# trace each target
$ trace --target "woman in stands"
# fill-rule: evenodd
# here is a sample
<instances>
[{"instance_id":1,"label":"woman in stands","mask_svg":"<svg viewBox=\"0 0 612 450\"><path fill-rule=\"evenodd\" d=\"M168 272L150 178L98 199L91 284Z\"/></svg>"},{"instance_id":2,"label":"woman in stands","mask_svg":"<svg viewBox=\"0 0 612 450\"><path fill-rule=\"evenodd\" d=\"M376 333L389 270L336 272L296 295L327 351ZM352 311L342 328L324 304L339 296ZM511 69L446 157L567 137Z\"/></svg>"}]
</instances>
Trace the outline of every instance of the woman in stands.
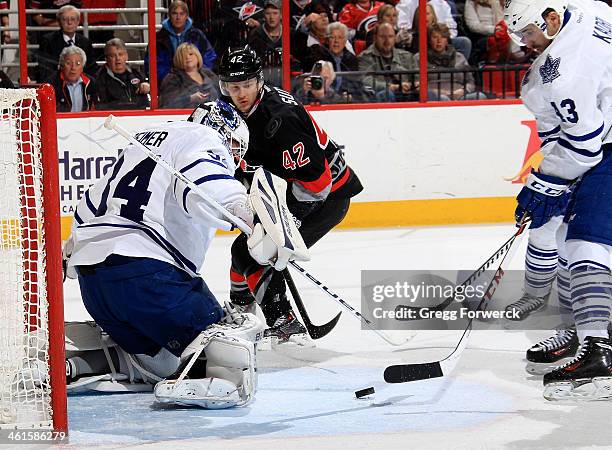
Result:
<instances>
[{"instance_id":1,"label":"woman in stands","mask_svg":"<svg viewBox=\"0 0 612 450\"><path fill-rule=\"evenodd\" d=\"M173 67L162 83L160 91L160 105L164 108L193 108L200 103L215 100L219 97L217 77L213 72L203 67L203 60L200 52L195 45L188 43L182 43L177 49L173 59Z\"/></svg>"},{"instance_id":2,"label":"woman in stands","mask_svg":"<svg viewBox=\"0 0 612 450\"><path fill-rule=\"evenodd\" d=\"M481 92L475 92L474 75L469 71L449 73L437 73L429 75L429 98L444 101L455 100L471 100L488 98ZM464 55L459 52L450 44L450 32L446 24L435 24L428 29L428 50L427 57L429 69L471 69ZM419 60L419 53L414 57Z\"/></svg>"},{"instance_id":3,"label":"woman in stands","mask_svg":"<svg viewBox=\"0 0 612 450\"><path fill-rule=\"evenodd\" d=\"M420 9L421 8L417 7L413 19L411 33L411 41L410 46L407 50L415 54L419 52L419 37L420 33L419 28L419 21ZM427 29L429 30L430 27L438 23L437 17L434 9L431 4L426 4L426 19ZM427 36L427 31L423 34Z\"/></svg>"}]
</instances>

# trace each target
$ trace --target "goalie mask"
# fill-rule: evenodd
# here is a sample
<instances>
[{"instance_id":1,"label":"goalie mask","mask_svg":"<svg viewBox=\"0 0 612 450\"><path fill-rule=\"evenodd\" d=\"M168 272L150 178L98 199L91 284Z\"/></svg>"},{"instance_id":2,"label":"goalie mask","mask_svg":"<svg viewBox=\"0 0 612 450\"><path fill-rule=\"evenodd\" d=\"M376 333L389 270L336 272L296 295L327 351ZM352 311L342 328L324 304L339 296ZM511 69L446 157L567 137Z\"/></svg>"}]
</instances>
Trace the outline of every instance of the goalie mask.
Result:
<instances>
[{"instance_id":1,"label":"goalie mask","mask_svg":"<svg viewBox=\"0 0 612 450\"><path fill-rule=\"evenodd\" d=\"M249 140L249 133L247 125L234 108L223 100L219 100L202 104L196 107L187 120L191 122L198 123L209 127L215 130L221 134L228 149L232 154L239 165L243 164L243 158L248 148Z\"/></svg>"},{"instance_id":2,"label":"goalie mask","mask_svg":"<svg viewBox=\"0 0 612 450\"><path fill-rule=\"evenodd\" d=\"M523 30L531 24L541 29L547 39L552 40L557 36L561 28L552 36L548 34L546 21L543 19L549 12L554 11L560 15L561 25L563 25L564 14L568 7L568 1L560 0L505 0L504 19L508 27L508 32L511 38L520 46L524 45L523 40Z\"/></svg>"}]
</instances>

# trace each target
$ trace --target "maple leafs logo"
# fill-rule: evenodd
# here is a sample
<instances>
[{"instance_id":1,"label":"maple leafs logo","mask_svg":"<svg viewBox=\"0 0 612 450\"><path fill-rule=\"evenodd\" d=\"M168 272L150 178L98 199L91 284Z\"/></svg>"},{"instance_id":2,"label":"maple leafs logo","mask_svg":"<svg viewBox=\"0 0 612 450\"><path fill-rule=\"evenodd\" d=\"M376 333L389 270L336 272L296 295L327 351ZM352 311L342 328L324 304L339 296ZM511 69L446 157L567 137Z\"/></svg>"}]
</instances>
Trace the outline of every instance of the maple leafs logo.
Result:
<instances>
[{"instance_id":1,"label":"maple leafs logo","mask_svg":"<svg viewBox=\"0 0 612 450\"><path fill-rule=\"evenodd\" d=\"M558 69L559 69L561 58L554 58L550 56L552 55L547 55L546 59L544 63L539 69L543 84L550 83L561 76Z\"/></svg>"}]
</instances>

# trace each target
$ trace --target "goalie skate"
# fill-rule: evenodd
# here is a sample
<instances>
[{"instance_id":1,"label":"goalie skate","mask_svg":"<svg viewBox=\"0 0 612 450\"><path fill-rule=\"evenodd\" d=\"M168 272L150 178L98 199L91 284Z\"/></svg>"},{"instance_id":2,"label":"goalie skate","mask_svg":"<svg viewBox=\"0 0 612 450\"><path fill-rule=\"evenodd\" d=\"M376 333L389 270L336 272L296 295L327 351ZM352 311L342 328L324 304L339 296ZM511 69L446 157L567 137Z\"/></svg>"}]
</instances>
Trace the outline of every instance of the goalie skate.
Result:
<instances>
[{"instance_id":1,"label":"goalie skate","mask_svg":"<svg viewBox=\"0 0 612 450\"><path fill-rule=\"evenodd\" d=\"M548 400L564 400L568 399L579 400L600 400L612 398L612 340L606 338L587 336L581 347L577 356L564 365L545 375L543 380L544 388L544 397Z\"/></svg>"},{"instance_id":2,"label":"goalie skate","mask_svg":"<svg viewBox=\"0 0 612 450\"><path fill-rule=\"evenodd\" d=\"M528 362L526 366L526 371L531 374L536 375L543 375L564 364L574 357L578 349L579 344L575 327L570 328L557 331L555 335L540 342L527 350L526 358Z\"/></svg>"}]
</instances>

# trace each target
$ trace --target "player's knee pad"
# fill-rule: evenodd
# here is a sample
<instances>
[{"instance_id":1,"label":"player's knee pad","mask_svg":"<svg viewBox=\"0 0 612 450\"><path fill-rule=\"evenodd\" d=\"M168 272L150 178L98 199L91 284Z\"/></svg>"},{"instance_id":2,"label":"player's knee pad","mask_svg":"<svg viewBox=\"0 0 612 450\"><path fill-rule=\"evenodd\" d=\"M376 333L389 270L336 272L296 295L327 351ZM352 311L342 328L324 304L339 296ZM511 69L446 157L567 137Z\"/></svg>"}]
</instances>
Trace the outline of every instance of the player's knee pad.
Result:
<instances>
[{"instance_id":1,"label":"player's knee pad","mask_svg":"<svg viewBox=\"0 0 612 450\"><path fill-rule=\"evenodd\" d=\"M546 250L557 248L557 244L556 233L562 222L563 216L553 216L547 223L540 227L529 230L529 244L541 249Z\"/></svg>"},{"instance_id":2,"label":"player's knee pad","mask_svg":"<svg viewBox=\"0 0 612 450\"><path fill-rule=\"evenodd\" d=\"M257 384L256 359L255 342L244 337L260 339L263 324L254 315L244 314L248 323L244 326L233 326L233 324L214 324L201 333L185 350L181 356L182 364L179 377L158 382L154 389L156 400L161 403L172 403L198 406L208 409L219 409L245 405L253 398ZM198 374L198 379L190 374L198 370L204 360L206 365L205 376Z\"/></svg>"}]
</instances>

